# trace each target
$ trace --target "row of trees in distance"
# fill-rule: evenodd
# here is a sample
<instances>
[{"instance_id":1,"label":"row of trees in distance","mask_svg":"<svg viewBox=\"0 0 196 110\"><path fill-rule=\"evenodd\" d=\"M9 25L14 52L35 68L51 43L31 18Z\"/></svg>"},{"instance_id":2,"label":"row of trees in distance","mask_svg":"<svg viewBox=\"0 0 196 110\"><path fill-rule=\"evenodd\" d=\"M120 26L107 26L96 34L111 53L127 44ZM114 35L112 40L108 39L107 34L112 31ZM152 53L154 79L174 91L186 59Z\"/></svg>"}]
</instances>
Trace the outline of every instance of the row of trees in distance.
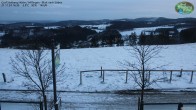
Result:
<instances>
[{"instance_id":1,"label":"row of trees in distance","mask_svg":"<svg viewBox=\"0 0 196 110\"><path fill-rule=\"evenodd\" d=\"M41 27L29 28L23 28L15 30L10 30L2 37L1 38L0 47L26 48L35 48L43 46L44 47L48 47L51 43L51 39L55 39L55 42L61 44L61 48L84 48L95 47L114 46L130 45L136 44L147 45L165 45L172 44L191 43L196 42L196 28L190 28L182 30L179 34L176 29L164 28L157 29L154 31L143 31L140 35L136 35L136 33L133 33L127 37L122 36L119 31L118 31L114 29L106 29L105 31L97 33L96 31L78 26L73 26L75 27L62 27L58 29L45 29Z\"/></svg>"}]
</instances>

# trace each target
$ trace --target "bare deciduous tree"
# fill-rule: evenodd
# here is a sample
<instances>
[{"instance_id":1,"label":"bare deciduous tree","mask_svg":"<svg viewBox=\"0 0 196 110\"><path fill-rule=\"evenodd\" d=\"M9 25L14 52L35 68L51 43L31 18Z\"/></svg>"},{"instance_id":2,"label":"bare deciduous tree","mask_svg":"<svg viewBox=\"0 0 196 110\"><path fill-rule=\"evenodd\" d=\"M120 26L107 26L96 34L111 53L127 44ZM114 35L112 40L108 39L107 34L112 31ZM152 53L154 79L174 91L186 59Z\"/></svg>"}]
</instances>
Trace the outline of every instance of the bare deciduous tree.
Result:
<instances>
[{"instance_id":1,"label":"bare deciduous tree","mask_svg":"<svg viewBox=\"0 0 196 110\"><path fill-rule=\"evenodd\" d=\"M44 100L45 110L47 106L45 105L47 105L45 97L47 89L53 84L52 68L52 64L51 59L48 54L49 52L48 50L40 49L38 50L21 50L20 52L16 53L14 58L11 58L11 62L10 63L12 67L12 70L16 75L21 76L25 80L27 80L23 82L24 86L32 90L37 90L39 94L43 97ZM65 68L65 66L63 65L57 70L56 70L58 82L62 82L63 80L62 73L64 72Z\"/></svg>"},{"instance_id":2,"label":"bare deciduous tree","mask_svg":"<svg viewBox=\"0 0 196 110\"><path fill-rule=\"evenodd\" d=\"M157 45L132 45L131 48L126 49L131 53L132 57L136 59L134 62L126 61L126 66L131 67L131 69L136 70L138 70L138 72L132 72L131 76L133 77L134 81L141 89L141 101L140 110L143 110L144 89L159 80L160 79L156 79L149 81L148 78L149 74L148 76L149 71L146 71L154 68L150 67L150 66L152 59L158 57L158 55L163 48L163 46ZM153 67L156 68L158 67Z\"/></svg>"}]
</instances>

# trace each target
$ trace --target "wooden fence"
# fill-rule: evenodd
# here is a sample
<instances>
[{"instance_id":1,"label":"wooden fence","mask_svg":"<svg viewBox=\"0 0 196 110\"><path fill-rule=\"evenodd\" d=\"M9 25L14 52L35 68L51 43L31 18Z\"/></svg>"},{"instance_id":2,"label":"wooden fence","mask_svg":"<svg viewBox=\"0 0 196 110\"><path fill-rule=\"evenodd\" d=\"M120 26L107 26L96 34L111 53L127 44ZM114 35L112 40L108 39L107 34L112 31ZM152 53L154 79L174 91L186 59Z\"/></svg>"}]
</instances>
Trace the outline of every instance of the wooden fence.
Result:
<instances>
[{"instance_id":1,"label":"wooden fence","mask_svg":"<svg viewBox=\"0 0 196 110\"><path fill-rule=\"evenodd\" d=\"M80 71L80 85L81 85L83 81L82 76L84 73L89 73L89 72L93 73L96 72L100 72L100 77L102 78L102 82L105 82L105 73L106 71L115 72L124 72L125 74L125 83L127 83L128 79L128 73L131 72L140 72L143 70L129 70L117 69L119 70L115 69L102 69L102 66L100 70L94 70ZM188 72L191 73L190 79L190 83L192 83L193 79L193 75L195 71L196 73L196 70L186 70L180 69L182 70L145 70L145 72L148 72L148 81L150 81L150 77L152 72L170 72L169 82L171 83L173 75L173 72L179 72L179 73L178 77L182 77L182 73L184 72Z\"/></svg>"}]
</instances>

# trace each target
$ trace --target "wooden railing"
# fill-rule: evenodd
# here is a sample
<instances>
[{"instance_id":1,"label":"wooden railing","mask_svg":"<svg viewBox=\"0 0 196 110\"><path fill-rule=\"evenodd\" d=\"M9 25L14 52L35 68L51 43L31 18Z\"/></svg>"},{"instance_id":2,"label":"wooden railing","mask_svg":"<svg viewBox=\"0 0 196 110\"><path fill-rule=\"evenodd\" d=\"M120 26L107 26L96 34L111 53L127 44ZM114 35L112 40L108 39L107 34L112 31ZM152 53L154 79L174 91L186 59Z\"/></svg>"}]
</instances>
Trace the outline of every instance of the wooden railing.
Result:
<instances>
[{"instance_id":1,"label":"wooden railing","mask_svg":"<svg viewBox=\"0 0 196 110\"><path fill-rule=\"evenodd\" d=\"M102 69L102 66L100 70L92 70L80 71L80 84L82 84L82 76L83 74L89 72L87 73L92 72L92 73L96 72L100 72L100 77L102 78L102 82L106 81L105 80L105 73L106 71L115 72L125 72L125 83L127 83L128 79L128 72L140 72L143 70L131 70L115 69ZM193 75L195 71L196 73L196 70L186 70L180 69L182 70L145 70L145 72L148 72L148 81L150 81L150 77L152 72L170 72L170 76L169 81L171 84L173 73L174 72L179 72L179 75L177 76L182 77L182 73L187 72L191 73L190 79L190 83L192 83L193 79Z\"/></svg>"}]
</instances>

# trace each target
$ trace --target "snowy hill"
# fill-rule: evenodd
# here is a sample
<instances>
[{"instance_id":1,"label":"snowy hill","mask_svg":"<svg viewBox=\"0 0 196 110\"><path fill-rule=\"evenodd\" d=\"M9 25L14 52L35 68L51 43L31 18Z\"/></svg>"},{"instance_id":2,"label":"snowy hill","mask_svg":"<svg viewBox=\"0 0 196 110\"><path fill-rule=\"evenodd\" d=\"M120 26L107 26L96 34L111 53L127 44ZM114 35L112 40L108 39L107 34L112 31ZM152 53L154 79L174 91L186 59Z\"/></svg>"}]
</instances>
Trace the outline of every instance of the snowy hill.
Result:
<instances>
[{"instance_id":1,"label":"snowy hill","mask_svg":"<svg viewBox=\"0 0 196 110\"><path fill-rule=\"evenodd\" d=\"M125 82L125 73L111 72L106 73L105 80L105 84L101 83L102 79L99 77L101 72L97 72L85 73L83 76L83 84L79 86L80 82L80 71L89 70L96 70L101 68L106 69L125 69L119 62L128 61L132 62L134 59L131 55L125 48L129 47L108 47L106 48L96 48L74 49L65 49L61 50L60 59L61 57L61 63L65 62L67 68L64 74L65 78L65 82L61 85L57 85L59 89L63 90L72 91L110 91L114 90L133 89L137 89L130 76L129 76L127 85ZM163 49L160 54L162 57L154 59L151 63L152 67L159 65L165 65L163 69L175 69L179 70L181 69L192 70L196 69L196 56L195 58L196 53L195 48L196 50L196 42L191 44L173 45L168 45L166 49ZM0 89L25 89L21 86L23 79L17 77L10 71L11 67L9 63L10 61L10 57L14 57L14 54L20 50L14 49L0 49L0 72L1 73L5 73L8 81L11 82L7 83L0 82ZM194 73L193 79L193 83L189 83L190 73L182 73L185 74L182 78L174 78L172 83L164 82L159 82L158 85L152 85L151 88L164 89L171 88L175 89L176 88L193 88L195 87L194 83L196 83L196 73ZM0 74L1 78L3 76Z\"/></svg>"},{"instance_id":2,"label":"snowy hill","mask_svg":"<svg viewBox=\"0 0 196 110\"><path fill-rule=\"evenodd\" d=\"M130 34L135 32L138 37L143 31L154 31L159 28L172 28L175 26L156 26L158 27L153 27L139 28L135 28L132 30L123 31L119 31L122 36L127 36L132 35Z\"/></svg>"}]
</instances>

